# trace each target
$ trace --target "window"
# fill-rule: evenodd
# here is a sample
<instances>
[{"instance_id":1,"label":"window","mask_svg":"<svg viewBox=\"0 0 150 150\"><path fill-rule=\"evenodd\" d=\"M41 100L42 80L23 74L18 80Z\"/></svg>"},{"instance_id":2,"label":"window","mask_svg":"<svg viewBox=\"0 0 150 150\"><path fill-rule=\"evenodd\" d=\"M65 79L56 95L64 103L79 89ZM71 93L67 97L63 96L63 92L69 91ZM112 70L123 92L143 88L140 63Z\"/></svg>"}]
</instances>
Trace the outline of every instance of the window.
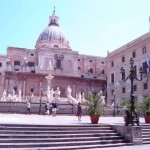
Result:
<instances>
[{"instance_id":1,"label":"window","mask_svg":"<svg viewBox=\"0 0 150 150\"><path fill-rule=\"evenodd\" d=\"M48 37L49 33L50 32L47 31L43 32L41 36L41 40L48 40Z\"/></svg>"},{"instance_id":2,"label":"window","mask_svg":"<svg viewBox=\"0 0 150 150\"><path fill-rule=\"evenodd\" d=\"M114 65L114 62L111 62L111 67L115 66Z\"/></svg>"},{"instance_id":3,"label":"window","mask_svg":"<svg viewBox=\"0 0 150 150\"><path fill-rule=\"evenodd\" d=\"M125 78L125 68L124 71L122 74L122 80L125 80L126 76Z\"/></svg>"},{"instance_id":4,"label":"window","mask_svg":"<svg viewBox=\"0 0 150 150\"><path fill-rule=\"evenodd\" d=\"M123 55L122 60L122 62L125 62L125 57Z\"/></svg>"},{"instance_id":5,"label":"window","mask_svg":"<svg viewBox=\"0 0 150 150\"><path fill-rule=\"evenodd\" d=\"M112 73L111 76L111 83L114 83L114 73Z\"/></svg>"},{"instance_id":6,"label":"window","mask_svg":"<svg viewBox=\"0 0 150 150\"><path fill-rule=\"evenodd\" d=\"M148 84L146 83L143 84L143 88L144 90L148 89Z\"/></svg>"},{"instance_id":7,"label":"window","mask_svg":"<svg viewBox=\"0 0 150 150\"><path fill-rule=\"evenodd\" d=\"M17 87L14 87L15 94L14 92L15 95L17 91Z\"/></svg>"},{"instance_id":8,"label":"window","mask_svg":"<svg viewBox=\"0 0 150 150\"><path fill-rule=\"evenodd\" d=\"M30 91L31 91L32 94L34 91L34 89L32 87Z\"/></svg>"},{"instance_id":9,"label":"window","mask_svg":"<svg viewBox=\"0 0 150 150\"><path fill-rule=\"evenodd\" d=\"M54 45L54 48L58 48L59 46L58 45Z\"/></svg>"},{"instance_id":10,"label":"window","mask_svg":"<svg viewBox=\"0 0 150 150\"><path fill-rule=\"evenodd\" d=\"M125 87L122 88L122 93L125 93Z\"/></svg>"},{"instance_id":11,"label":"window","mask_svg":"<svg viewBox=\"0 0 150 150\"><path fill-rule=\"evenodd\" d=\"M134 85L133 88L134 91L137 91L137 85Z\"/></svg>"},{"instance_id":12,"label":"window","mask_svg":"<svg viewBox=\"0 0 150 150\"><path fill-rule=\"evenodd\" d=\"M111 95L115 94L114 93L114 90L111 90Z\"/></svg>"},{"instance_id":13,"label":"window","mask_svg":"<svg viewBox=\"0 0 150 150\"><path fill-rule=\"evenodd\" d=\"M143 54L146 54L146 47L143 47L142 50Z\"/></svg>"},{"instance_id":14,"label":"window","mask_svg":"<svg viewBox=\"0 0 150 150\"><path fill-rule=\"evenodd\" d=\"M90 68L89 72L92 73L93 73L93 68Z\"/></svg>"},{"instance_id":15,"label":"window","mask_svg":"<svg viewBox=\"0 0 150 150\"><path fill-rule=\"evenodd\" d=\"M105 74L105 70L103 68L102 70L102 74Z\"/></svg>"},{"instance_id":16,"label":"window","mask_svg":"<svg viewBox=\"0 0 150 150\"><path fill-rule=\"evenodd\" d=\"M20 61L14 61L14 66L20 66Z\"/></svg>"},{"instance_id":17,"label":"window","mask_svg":"<svg viewBox=\"0 0 150 150\"><path fill-rule=\"evenodd\" d=\"M56 69L61 69L61 61L62 60L58 59L56 61Z\"/></svg>"},{"instance_id":18,"label":"window","mask_svg":"<svg viewBox=\"0 0 150 150\"><path fill-rule=\"evenodd\" d=\"M2 67L2 62L0 62L0 67Z\"/></svg>"},{"instance_id":19,"label":"window","mask_svg":"<svg viewBox=\"0 0 150 150\"><path fill-rule=\"evenodd\" d=\"M132 51L132 57L135 58L136 56L135 50L133 53Z\"/></svg>"},{"instance_id":20,"label":"window","mask_svg":"<svg viewBox=\"0 0 150 150\"><path fill-rule=\"evenodd\" d=\"M34 67L35 66L34 62L28 62L28 66L30 67Z\"/></svg>"},{"instance_id":21,"label":"window","mask_svg":"<svg viewBox=\"0 0 150 150\"><path fill-rule=\"evenodd\" d=\"M78 70L81 70L81 68L82 67L78 66Z\"/></svg>"},{"instance_id":22,"label":"window","mask_svg":"<svg viewBox=\"0 0 150 150\"><path fill-rule=\"evenodd\" d=\"M144 73L147 73L147 70L148 66L147 61L143 62L142 64L144 71Z\"/></svg>"}]
</instances>

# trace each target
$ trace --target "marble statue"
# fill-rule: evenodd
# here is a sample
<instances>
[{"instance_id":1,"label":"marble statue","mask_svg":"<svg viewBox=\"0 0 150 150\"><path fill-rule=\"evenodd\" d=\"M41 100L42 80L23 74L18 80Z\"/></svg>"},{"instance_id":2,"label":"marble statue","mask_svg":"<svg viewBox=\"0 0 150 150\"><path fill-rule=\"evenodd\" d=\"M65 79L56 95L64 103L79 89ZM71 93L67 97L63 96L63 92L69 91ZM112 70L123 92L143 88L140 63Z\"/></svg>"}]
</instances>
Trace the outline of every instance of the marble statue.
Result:
<instances>
[{"instance_id":1,"label":"marble statue","mask_svg":"<svg viewBox=\"0 0 150 150\"><path fill-rule=\"evenodd\" d=\"M50 87L48 86L47 91L47 95L49 102L51 99L51 94Z\"/></svg>"},{"instance_id":2,"label":"marble statue","mask_svg":"<svg viewBox=\"0 0 150 150\"><path fill-rule=\"evenodd\" d=\"M81 97L81 101L85 101L85 96L84 92L82 92Z\"/></svg>"},{"instance_id":3,"label":"marble statue","mask_svg":"<svg viewBox=\"0 0 150 150\"><path fill-rule=\"evenodd\" d=\"M103 93L101 90L98 94L99 98L100 96L101 102L104 106L105 104L105 96L102 95Z\"/></svg>"},{"instance_id":4,"label":"marble statue","mask_svg":"<svg viewBox=\"0 0 150 150\"><path fill-rule=\"evenodd\" d=\"M55 92L52 87L51 92L51 101L53 101Z\"/></svg>"},{"instance_id":5,"label":"marble statue","mask_svg":"<svg viewBox=\"0 0 150 150\"><path fill-rule=\"evenodd\" d=\"M61 93L59 87L57 87L57 89L55 91L55 100L59 100L60 99L60 95Z\"/></svg>"},{"instance_id":6,"label":"marble statue","mask_svg":"<svg viewBox=\"0 0 150 150\"><path fill-rule=\"evenodd\" d=\"M4 90L3 93L1 100L2 101L6 101L6 93L7 95L6 90Z\"/></svg>"},{"instance_id":7,"label":"marble statue","mask_svg":"<svg viewBox=\"0 0 150 150\"><path fill-rule=\"evenodd\" d=\"M82 96L80 91L78 94L78 101L81 102L81 96Z\"/></svg>"},{"instance_id":8,"label":"marble statue","mask_svg":"<svg viewBox=\"0 0 150 150\"><path fill-rule=\"evenodd\" d=\"M21 94L21 92L22 94L21 89L18 90L18 95L16 101L22 101L22 97Z\"/></svg>"},{"instance_id":9,"label":"marble statue","mask_svg":"<svg viewBox=\"0 0 150 150\"><path fill-rule=\"evenodd\" d=\"M55 91L54 91L52 87L51 91L49 85L48 88L47 93L48 101L51 102L52 102L54 98Z\"/></svg>"},{"instance_id":10,"label":"marble statue","mask_svg":"<svg viewBox=\"0 0 150 150\"><path fill-rule=\"evenodd\" d=\"M53 71L53 67L50 59L49 61L49 65L47 69L48 69L50 75L51 75L51 71Z\"/></svg>"},{"instance_id":11,"label":"marble statue","mask_svg":"<svg viewBox=\"0 0 150 150\"><path fill-rule=\"evenodd\" d=\"M67 96L69 97L71 94L72 90L69 85L67 88Z\"/></svg>"}]
</instances>

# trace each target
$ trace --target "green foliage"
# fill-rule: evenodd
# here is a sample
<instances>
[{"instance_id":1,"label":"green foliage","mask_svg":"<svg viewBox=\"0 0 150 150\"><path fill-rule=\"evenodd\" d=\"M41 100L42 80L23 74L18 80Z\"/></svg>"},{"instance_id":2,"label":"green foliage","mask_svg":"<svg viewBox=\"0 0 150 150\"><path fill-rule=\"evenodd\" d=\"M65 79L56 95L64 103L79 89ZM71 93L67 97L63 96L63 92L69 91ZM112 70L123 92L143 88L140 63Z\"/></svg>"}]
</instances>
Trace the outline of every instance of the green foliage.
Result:
<instances>
[{"instance_id":1,"label":"green foliage","mask_svg":"<svg viewBox=\"0 0 150 150\"><path fill-rule=\"evenodd\" d=\"M131 106L130 100L127 98L123 98L125 99L122 99L120 106L124 108L125 110L129 110Z\"/></svg>"},{"instance_id":2,"label":"green foliage","mask_svg":"<svg viewBox=\"0 0 150 150\"><path fill-rule=\"evenodd\" d=\"M140 113L141 111L144 115L149 116L150 116L150 97L143 97L143 102L139 103L138 108L139 106Z\"/></svg>"},{"instance_id":3,"label":"green foliage","mask_svg":"<svg viewBox=\"0 0 150 150\"><path fill-rule=\"evenodd\" d=\"M120 106L124 108L126 115L129 111L130 112L131 105L130 100L130 98L126 98L122 99ZM137 113L139 113L139 110L138 106L139 106L137 102L134 103L135 111Z\"/></svg>"},{"instance_id":4,"label":"green foliage","mask_svg":"<svg viewBox=\"0 0 150 150\"><path fill-rule=\"evenodd\" d=\"M96 115L101 116L103 114L103 110L104 106L102 103L102 93L98 96L92 93L91 93L87 101L86 101L82 104L87 107L87 111L88 115Z\"/></svg>"}]
</instances>

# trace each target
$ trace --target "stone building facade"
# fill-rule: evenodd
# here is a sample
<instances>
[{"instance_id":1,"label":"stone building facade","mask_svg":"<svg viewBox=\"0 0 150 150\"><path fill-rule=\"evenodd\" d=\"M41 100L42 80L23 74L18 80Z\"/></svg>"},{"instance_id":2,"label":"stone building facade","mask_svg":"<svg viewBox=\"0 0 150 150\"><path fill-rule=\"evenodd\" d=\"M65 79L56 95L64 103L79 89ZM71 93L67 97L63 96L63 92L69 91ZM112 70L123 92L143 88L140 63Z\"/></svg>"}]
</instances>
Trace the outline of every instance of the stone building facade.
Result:
<instances>
[{"instance_id":1,"label":"stone building facade","mask_svg":"<svg viewBox=\"0 0 150 150\"><path fill-rule=\"evenodd\" d=\"M42 32L36 42L35 49L31 49L12 47L7 47L7 56L1 56L1 68L3 68L1 78L1 88L0 93L1 91L1 95L5 89L7 93L12 95L13 93L18 94L19 90L21 90L23 99L32 95L35 97L41 96L41 89L43 97L46 96L47 90L47 79L45 78L48 74L49 61L51 61L52 67L53 65L53 70L52 74L54 77L51 84L54 91L58 86L61 92L61 97L67 97L67 88L69 85L72 90L72 96L76 98L76 94L80 92L84 94L86 98L90 92L98 93L99 91L103 91L106 96L106 58L101 57L97 56L92 56L79 54L77 51L73 51L70 46L67 38L64 32L59 26L58 21L59 17L55 13L55 9L53 13L49 18L49 22L48 26Z\"/></svg>"},{"instance_id":2,"label":"stone building facade","mask_svg":"<svg viewBox=\"0 0 150 150\"><path fill-rule=\"evenodd\" d=\"M49 62L50 60L54 69L52 73L54 77L51 84L53 89L60 87L61 97L67 97L67 87L70 86L72 90L72 96L76 98L76 94L80 92L84 93L87 98L90 91L97 93L102 90L106 98L106 103L111 105L115 98L116 104L119 104L122 99L130 96L130 81L128 80L125 82L122 81L122 76L120 72L120 68L123 67L125 70L125 77L129 75L130 65L129 60L133 57L138 77L139 73L138 69L142 66L146 70L142 81L134 81L134 93L137 101L142 101L142 96L150 96L150 83L149 79L150 57L150 32L147 33L136 39L117 49L112 52L108 53L106 57L83 55L71 49L69 42L64 32L59 26L59 17L55 13L55 9L52 14L49 18L49 22L48 26L42 32L36 42L35 49L30 49L14 47L7 47L7 55L0 55L0 94L2 94L5 88L7 93L8 94L12 94L14 90L17 95L20 88L23 99L32 95L36 97L41 96L41 90L44 97L46 96L47 88L47 81L45 77L48 75L48 68Z\"/></svg>"},{"instance_id":3,"label":"stone building facade","mask_svg":"<svg viewBox=\"0 0 150 150\"><path fill-rule=\"evenodd\" d=\"M111 103L115 100L116 100L116 104L120 104L120 101L124 98L129 98L131 89L131 83L129 79L126 82L122 81L122 75L119 70L123 67L125 70L124 79L127 78L130 73L130 59L133 58L135 67L136 69L136 74L139 80L140 78L140 74L139 70L141 66L144 69L143 80L141 81L134 80L134 95L136 99L138 102L142 101L143 97L144 96L150 96L150 81L149 77L150 71L150 32L147 33L132 41L112 52L107 54L107 96L109 103Z\"/></svg>"}]
</instances>

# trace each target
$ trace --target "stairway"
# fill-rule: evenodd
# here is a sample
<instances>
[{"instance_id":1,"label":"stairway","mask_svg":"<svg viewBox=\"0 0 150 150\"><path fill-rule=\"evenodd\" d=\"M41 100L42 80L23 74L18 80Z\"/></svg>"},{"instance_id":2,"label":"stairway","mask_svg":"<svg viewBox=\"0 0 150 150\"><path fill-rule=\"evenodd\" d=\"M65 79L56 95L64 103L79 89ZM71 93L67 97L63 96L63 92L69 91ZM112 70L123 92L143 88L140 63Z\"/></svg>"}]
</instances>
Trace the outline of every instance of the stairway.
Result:
<instances>
[{"instance_id":1,"label":"stairway","mask_svg":"<svg viewBox=\"0 0 150 150\"><path fill-rule=\"evenodd\" d=\"M142 127L142 134L143 144L150 144L150 124L145 124L141 125Z\"/></svg>"},{"instance_id":2,"label":"stairway","mask_svg":"<svg viewBox=\"0 0 150 150\"><path fill-rule=\"evenodd\" d=\"M33 125L12 125L6 124L8 125L0 125L0 149L3 148L11 150L24 150L57 150L61 150L82 149L98 148L105 147L111 147L120 146L131 145L131 143L130 143L118 134L107 125L90 125L92 124L86 125Z\"/></svg>"}]
</instances>

